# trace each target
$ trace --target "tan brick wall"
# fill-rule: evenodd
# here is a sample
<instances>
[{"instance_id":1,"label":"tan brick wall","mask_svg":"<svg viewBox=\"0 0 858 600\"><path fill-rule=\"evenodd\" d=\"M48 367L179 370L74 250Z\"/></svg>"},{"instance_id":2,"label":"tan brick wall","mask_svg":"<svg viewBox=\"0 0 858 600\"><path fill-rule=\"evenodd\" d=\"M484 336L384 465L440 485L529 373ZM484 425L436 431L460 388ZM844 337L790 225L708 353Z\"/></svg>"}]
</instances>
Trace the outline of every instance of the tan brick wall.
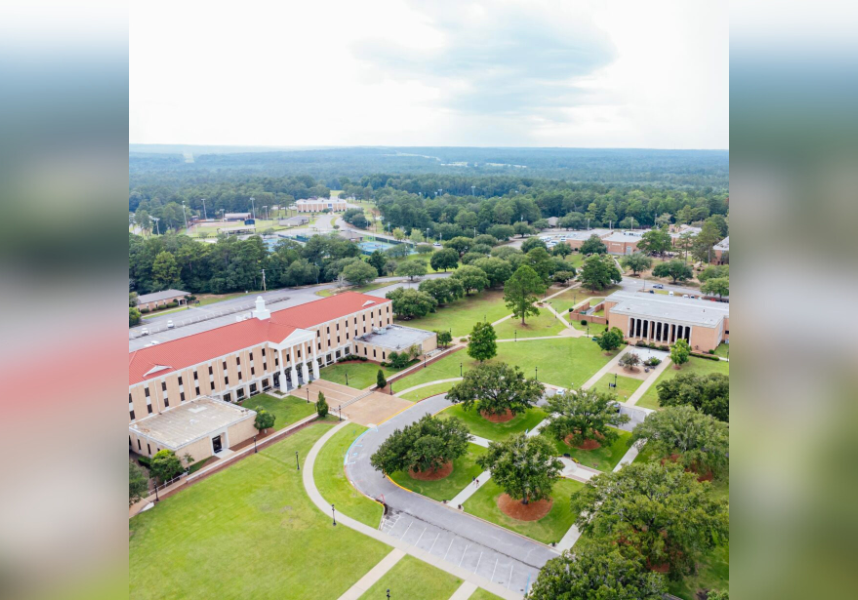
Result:
<instances>
[{"instance_id":1,"label":"tan brick wall","mask_svg":"<svg viewBox=\"0 0 858 600\"><path fill-rule=\"evenodd\" d=\"M258 433L258 431L255 426L255 418L249 418L228 428L228 437L229 447L231 448L251 438Z\"/></svg>"}]
</instances>

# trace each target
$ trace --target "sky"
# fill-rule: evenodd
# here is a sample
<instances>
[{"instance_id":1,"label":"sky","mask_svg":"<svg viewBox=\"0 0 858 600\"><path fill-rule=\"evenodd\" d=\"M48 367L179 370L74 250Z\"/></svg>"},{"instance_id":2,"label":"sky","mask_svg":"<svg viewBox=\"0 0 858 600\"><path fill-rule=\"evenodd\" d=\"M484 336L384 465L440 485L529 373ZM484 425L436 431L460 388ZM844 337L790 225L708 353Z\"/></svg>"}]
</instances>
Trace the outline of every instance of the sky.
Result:
<instances>
[{"instance_id":1,"label":"sky","mask_svg":"<svg viewBox=\"0 0 858 600\"><path fill-rule=\"evenodd\" d=\"M727 1L641 0L360 0L286 0L200 1L132 0L129 13L130 91L130 143L268 146L522 146L728 149L729 145L729 50L728 5Z\"/></svg>"}]
</instances>

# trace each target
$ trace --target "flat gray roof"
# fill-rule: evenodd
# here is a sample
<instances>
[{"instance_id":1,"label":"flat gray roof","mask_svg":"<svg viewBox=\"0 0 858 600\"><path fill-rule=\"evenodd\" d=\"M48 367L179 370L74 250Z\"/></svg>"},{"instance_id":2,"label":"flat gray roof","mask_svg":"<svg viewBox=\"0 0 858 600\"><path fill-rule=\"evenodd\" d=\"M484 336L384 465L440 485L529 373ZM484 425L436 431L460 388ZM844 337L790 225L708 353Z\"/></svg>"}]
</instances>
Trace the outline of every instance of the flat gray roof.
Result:
<instances>
[{"instance_id":1,"label":"flat gray roof","mask_svg":"<svg viewBox=\"0 0 858 600\"><path fill-rule=\"evenodd\" d=\"M640 233L636 232L618 232L616 231L609 236L602 238L602 242L633 242L640 241L643 232Z\"/></svg>"},{"instance_id":2,"label":"flat gray roof","mask_svg":"<svg viewBox=\"0 0 858 600\"><path fill-rule=\"evenodd\" d=\"M725 251L729 251L729 236L714 246L714 248L720 250Z\"/></svg>"},{"instance_id":3,"label":"flat gray roof","mask_svg":"<svg viewBox=\"0 0 858 600\"><path fill-rule=\"evenodd\" d=\"M189 292L173 289L169 289L162 291L138 296L138 304L175 298L189 295Z\"/></svg>"},{"instance_id":4,"label":"flat gray roof","mask_svg":"<svg viewBox=\"0 0 858 600\"><path fill-rule=\"evenodd\" d=\"M617 292L606 298L605 302L614 302L618 303L609 312L636 317L658 319L666 319L684 324L715 328L725 317L729 317L729 304L697 299L684 298L677 296L636 292Z\"/></svg>"},{"instance_id":5,"label":"flat gray roof","mask_svg":"<svg viewBox=\"0 0 858 600\"><path fill-rule=\"evenodd\" d=\"M188 444L250 417L255 418L255 411L209 397L203 396L159 414L134 423L129 426L132 432L143 434L159 444L175 451Z\"/></svg>"},{"instance_id":6,"label":"flat gray roof","mask_svg":"<svg viewBox=\"0 0 858 600\"><path fill-rule=\"evenodd\" d=\"M390 325L385 328L379 333L373 333L362 336L359 340L366 343L376 345L384 349L399 351L406 350L413 345L421 345L423 341L435 335L433 332L426 331L398 325Z\"/></svg>"}]
</instances>

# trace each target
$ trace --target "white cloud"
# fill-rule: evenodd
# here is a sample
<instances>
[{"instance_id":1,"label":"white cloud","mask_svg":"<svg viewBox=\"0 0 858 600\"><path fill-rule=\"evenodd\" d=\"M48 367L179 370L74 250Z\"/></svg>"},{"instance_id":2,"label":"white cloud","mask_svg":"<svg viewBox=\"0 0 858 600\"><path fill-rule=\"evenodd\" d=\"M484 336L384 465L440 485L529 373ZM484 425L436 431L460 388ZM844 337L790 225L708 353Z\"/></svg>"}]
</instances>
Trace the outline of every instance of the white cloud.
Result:
<instances>
[{"instance_id":1,"label":"white cloud","mask_svg":"<svg viewBox=\"0 0 858 600\"><path fill-rule=\"evenodd\" d=\"M131 3L131 142L144 143L267 145L520 145L726 148L728 144L728 41L726 4L655 0L564 3L528 0L444 1L368 0L357 2L321 0L311 3L288 3L251 0L237 4L152 1Z\"/></svg>"}]
</instances>

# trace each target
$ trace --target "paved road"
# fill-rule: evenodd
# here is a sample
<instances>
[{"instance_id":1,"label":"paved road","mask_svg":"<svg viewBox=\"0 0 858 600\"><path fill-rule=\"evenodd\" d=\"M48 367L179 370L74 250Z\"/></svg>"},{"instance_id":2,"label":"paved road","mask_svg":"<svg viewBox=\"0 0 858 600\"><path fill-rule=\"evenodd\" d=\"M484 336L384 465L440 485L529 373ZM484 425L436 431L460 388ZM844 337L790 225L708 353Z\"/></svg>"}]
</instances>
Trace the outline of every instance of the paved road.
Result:
<instances>
[{"instance_id":1,"label":"paved road","mask_svg":"<svg viewBox=\"0 0 858 600\"><path fill-rule=\"evenodd\" d=\"M369 458L393 431L417 420L424 415L437 412L449 404L443 394L423 401L393 418L375 429L370 429L350 451L347 468L351 479L362 492L374 498L383 497L390 509L389 514L382 523L382 530L395 537L416 545L434 555L459 565L515 592L524 593L528 581L532 584L546 561L557 556L556 552L546 546L469 516L455 509L397 487L370 465Z\"/></svg>"}]
</instances>

